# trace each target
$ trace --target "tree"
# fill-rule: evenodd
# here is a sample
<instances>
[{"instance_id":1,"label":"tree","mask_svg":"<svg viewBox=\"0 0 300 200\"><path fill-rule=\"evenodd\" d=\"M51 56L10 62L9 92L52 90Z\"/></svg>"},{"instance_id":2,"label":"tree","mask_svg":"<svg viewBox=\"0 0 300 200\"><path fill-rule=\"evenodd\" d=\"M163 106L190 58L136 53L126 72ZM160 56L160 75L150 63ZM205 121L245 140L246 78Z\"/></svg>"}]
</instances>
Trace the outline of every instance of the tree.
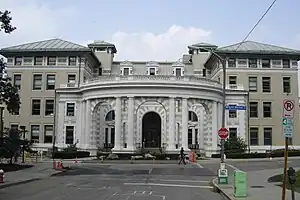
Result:
<instances>
[{"instance_id":1,"label":"tree","mask_svg":"<svg viewBox=\"0 0 300 200\"><path fill-rule=\"evenodd\" d=\"M19 111L20 105L21 104L20 99L18 92L18 88L12 85L10 77L7 76L6 71L6 64L2 58L0 60L0 103L5 103L7 109L10 113L14 113ZM5 12L0 11L0 24L1 22L0 31L2 31L2 29L5 33L9 33L13 32L16 28L13 26L11 24L12 17L10 17L10 12L6 10Z\"/></svg>"},{"instance_id":2,"label":"tree","mask_svg":"<svg viewBox=\"0 0 300 200\"><path fill-rule=\"evenodd\" d=\"M229 138L224 144L225 154L228 153L244 153L247 149L247 145L243 139L239 137L231 137L233 138Z\"/></svg>"}]
</instances>

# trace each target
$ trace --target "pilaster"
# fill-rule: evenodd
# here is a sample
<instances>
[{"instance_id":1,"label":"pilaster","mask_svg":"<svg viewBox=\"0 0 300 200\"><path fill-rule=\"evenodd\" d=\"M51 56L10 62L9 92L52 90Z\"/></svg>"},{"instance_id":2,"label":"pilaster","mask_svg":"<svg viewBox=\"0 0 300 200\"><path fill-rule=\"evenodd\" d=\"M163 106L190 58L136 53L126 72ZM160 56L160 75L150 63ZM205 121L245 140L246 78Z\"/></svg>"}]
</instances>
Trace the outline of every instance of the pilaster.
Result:
<instances>
[{"instance_id":1,"label":"pilaster","mask_svg":"<svg viewBox=\"0 0 300 200\"><path fill-rule=\"evenodd\" d=\"M127 149L131 151L132 150L134 150L134 146L133 142L134 143L133 139L134 133L134 97L128 97L128 130L127 145Z\"/></svg>"},{"instance_id":2,"label":"pilaster","mask_svg":"<svg viewBox=\"0 0 300 200\"><path fill-rule=\"evenodd\" d=\"M218 134L218 107L217 102L213 102L212 105L212 133L211 138L212 136L212 151L216 151L217 150Z\"/></svg>"},{"instance_id":3,"label":"pilaster","mask_svg":"<svg viewBox=\"0 0 300 200\"><path fill-rule=\"evenodd\" d=\"M167 150L176 150L175 143L175 134L176 136L175 127L175 99L172 97L170 97L169 100L169 120L168 137L169 137L168 140Z\"/></svg>"},{"instance_id":4,"label":"pilaster","mask_svg":"<svg viewBox=\"0 0 300 200\"><path fill-rule=\"evenodd\" d=\"M121 123L122 125L121 118L121 97L116 97L116 101L115 118L115 138L113 151L120 151L121 149L121 127L122 129Z\"/></svg>"},{"instance_id":5,"label":"pilaster","mask_svg":"<svg viewBox=\"0 0 300 200\"><path fill-rule=\"evenodd\" d=\"M188 147L188 107L187 98L183 98L182 101L182 136L181 141L182 139L182 145L181 145L184 149L185 150L189 150Z\"/></svg>"}]
</instances>

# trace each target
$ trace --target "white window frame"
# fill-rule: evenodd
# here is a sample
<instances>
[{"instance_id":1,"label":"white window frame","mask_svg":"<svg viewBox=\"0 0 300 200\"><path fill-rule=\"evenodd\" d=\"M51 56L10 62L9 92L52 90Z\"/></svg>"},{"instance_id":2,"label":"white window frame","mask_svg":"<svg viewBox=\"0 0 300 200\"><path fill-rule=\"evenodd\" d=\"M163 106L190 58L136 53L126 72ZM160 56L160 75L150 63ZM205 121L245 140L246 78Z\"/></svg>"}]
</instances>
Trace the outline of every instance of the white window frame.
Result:
<instances>
[{"instance_id":1,"label":"white window frame","mask_svg":"<svg viewBox=\"0 0 300 200\"><path fill-rule=\"evenodd\" d=\"M124 75L124 69L128 69L129 70L129 74L127 75L132 75L132 71L133 71L131 66L126 66L119 68L122 70L120 72L123 77Z\"/></svg>"},{"instance_id":2,"label":"white window frame","mask_svg":"<svg viewBox=\"0 0 300 200\"><path fill-rule=\"evenodd\" d=\"M173 75L176 76L176 70L179 69L181 70L181 75L179 76L184 76L184 67L182 66L174 66L173 69Z\"/></svg>"},{"instance_id":3,"label":"white window frame","mask_svg":"<svg viewBox=\"0 0 300 200\"><path fill-rule=\"evenodd\" d=\"M76 108L77 106L76 101L69 101L65 102L65 116L68 117L76 117ZM67 113L67 107L68 109L67 105L72 103L73 103L74 103L74 116L68 116Z\"/></svg>"},{"instance_id":4,"label":"white window frame","mask_svg":"<svg viewBox=\"0 0 300 200\"><path fill-rule=\"evenodd\" d=\"M148 67L147 70L147 75L150 75L150 69L153 69L151 68L155 69L155 74L153 75L158 75L159 74L158 71L158 67L154 66L150 66L152 67Z\"/></svg>"},{"instance_id":5,"label":"white window frame","mask_svg":"<svg viewBox=\"0 0 300 200\"><path fill-rule=\"evenodd\" d=\"M77 141L76 130L76 124L72 123L68 124L64 124L63 139L63 144L67 146L69 144L66 144L66 127L68 126L72 126L74 127L73 132L73 143L74 145Z\"/></svg>"}]
</instances>

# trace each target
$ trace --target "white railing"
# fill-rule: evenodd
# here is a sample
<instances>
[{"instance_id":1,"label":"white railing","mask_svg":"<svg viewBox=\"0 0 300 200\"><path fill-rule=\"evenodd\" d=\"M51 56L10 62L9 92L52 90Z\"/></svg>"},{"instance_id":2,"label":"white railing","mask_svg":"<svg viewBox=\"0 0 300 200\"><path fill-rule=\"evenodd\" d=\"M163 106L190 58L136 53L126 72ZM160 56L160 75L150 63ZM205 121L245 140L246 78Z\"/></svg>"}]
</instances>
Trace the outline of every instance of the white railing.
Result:
<instances>
[{"instance_id":1,"label":"white railing","mask_svg":"<svg viewBox=\"0 0 300 200\"><path fill-rule=\"evenodd\" d=\"M66 84L60 84L60 88L74 88L78 87L78 84L74 83L68 83Z\"/></svg>"},{"instance_id":2,"label":"white railing","mask_svg":"<svg viewBox=\"0 0 300 200\"><path fill-rule=\"evenodd\" d=\"M233 90L244 90L244 86L241 84L230 84L226 86L226 89Z\"/></svg>"}]
</instances>

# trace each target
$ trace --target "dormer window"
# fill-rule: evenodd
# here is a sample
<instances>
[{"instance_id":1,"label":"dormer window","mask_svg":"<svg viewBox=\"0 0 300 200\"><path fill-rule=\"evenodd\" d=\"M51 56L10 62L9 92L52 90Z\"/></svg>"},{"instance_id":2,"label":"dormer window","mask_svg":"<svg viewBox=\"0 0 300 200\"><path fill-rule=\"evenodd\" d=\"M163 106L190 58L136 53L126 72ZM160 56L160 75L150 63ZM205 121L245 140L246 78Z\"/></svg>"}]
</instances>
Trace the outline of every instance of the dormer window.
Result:
<instances>
[{"instance_id":1,"label":"dormer window","mask_svg":"<svg viewBox=\"0 0 300 200\"><path fill-rule=\"evenodd\" d=\"M125 61L121 63L120 66L120 71L121 75L125 76L132 75L133 64L128 61Z\"/></svg>"},{"instance_id":2,"label":"dormer window","mask_svg":"<svg viewBox=\"0 0 300 200\"><path fill-rule=\"evenodd\" d=\"M178 62L172 64L173 70L172 74L177 77L182 76L184 76L184 64L178 61Z\"/></svg>"},{"instance_id":3,"label":"dormer window","mask_svg":"<svg viewBox=\"0 0 300 200\"><path fill-rule=\"evenodd\" d=\"M152 61L146 64L147 68L147 75L153 75L151 76L155 75L158 75L158 70L159 64L156 62Z\"/></svg>"},{"instance_id":4,"label":"dormer window","mask_svg":"<svg viewBox=\"0 0 300 200\"><path fill-rule=\"evenodd\" d=\"M156 75L156 68L149 68L149 75Z\"/></svg>"},{"instance_id":5,"label":"dormer window","mask_svg":"<svg viewBox=\"0 0 300 200\"><path fill-rule=\"evenodd\" d=\"M123 75L125 76L130 75L130 69L128 67L124 67L126 68L123 68Z\"/></svg>"}]
</instances>

